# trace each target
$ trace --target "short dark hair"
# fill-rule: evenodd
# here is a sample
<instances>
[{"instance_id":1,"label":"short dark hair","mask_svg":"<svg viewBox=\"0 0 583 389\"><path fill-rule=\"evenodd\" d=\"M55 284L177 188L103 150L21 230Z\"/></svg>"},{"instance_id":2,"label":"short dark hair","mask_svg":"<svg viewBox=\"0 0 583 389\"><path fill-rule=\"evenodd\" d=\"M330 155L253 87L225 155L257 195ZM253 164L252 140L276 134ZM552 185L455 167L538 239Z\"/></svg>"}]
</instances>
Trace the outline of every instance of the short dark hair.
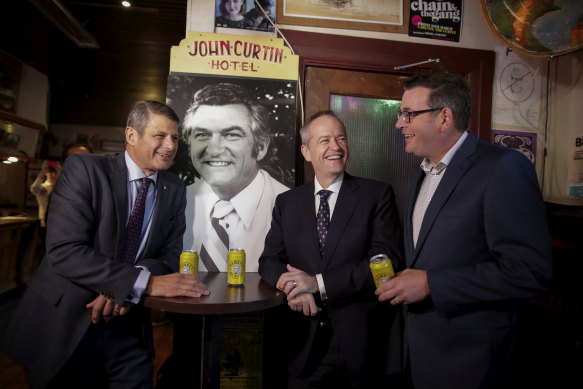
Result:
<instances>
[{"instance_id":1,"label":"short dark hair","mask_svg":"<svg viewBox=\"0 0 583 389\"><path fill-rule=\"evenodd\" d=\"M409 79L404 82L404 90L410 90L419 87L430 89L430 92L427 103L431 108L448 107L452 110L454 124L458 131L465 131L468 127L471 114L471 93L469 85L461 76L446 72L423 74L417 75Z\"/></svg>"},{"instance_id":2,"label":"short dark hair","mask_svg":"<svg viewBox=\"0 0 583 389\"><path fill-rule=\"evenodd\" d=\"M229 83L221 83L208 85L199 90L194 94L193 101L188 108L184 117L183 124L184 131L182 136L185 142L189 144L189 138L193 130L188 124L189 120L196 112L199 107L204 105L215 106L220 106L234 104L244 105L248 111L250 119L250 125L254 140L253 157L257 156L261 146L269 145L271 136L268 126L269 112L257 100L252 97L249 91L238 85Z\"/></svg>"},{"instance_id":3,"label":"short dark hair","mask_svg":"<svg viewBox=\"0 0 583 389\"><path fill-rule=\"evenodd\" d=\"M73 143L66 146L63 152L62 159L63 162L69 155L70 150L77 148L83 148L88 149L89 153L93 154L93 150L88 144L80 142L76 143Z\"/></svg>"},{"instance_id":4,"label":"short dark hair","mask_svg":"<svg viewBox=\"0 0 583 389\"><path fill-rule=\"evenodd\" d=\"M126 126L134 128L138 133L139 137L142 138L146 127L148 126L150 119L150 114L162 115L177 123L179 135L180 133L180 120L174 110L166 105L157 101L145 100L140 100L134 104L130 110Z\"/></svg>"},{"instance_id":5,"label":"short dark hair","mask_svg":"<svg viewBox=\"0 0 583 389\"><path fill-rule=\"evenodd\" d=\"M346 133L346 129L342 121L335 113L335 112L329 109L325 109L317 112L310 117L303 125L300 130L300 135L303 145L308 145L310 138L309 133L309 129L312 122L318 118L324 116L330 116L336 119L342 126Z\"/></svg>"}]
</instances>

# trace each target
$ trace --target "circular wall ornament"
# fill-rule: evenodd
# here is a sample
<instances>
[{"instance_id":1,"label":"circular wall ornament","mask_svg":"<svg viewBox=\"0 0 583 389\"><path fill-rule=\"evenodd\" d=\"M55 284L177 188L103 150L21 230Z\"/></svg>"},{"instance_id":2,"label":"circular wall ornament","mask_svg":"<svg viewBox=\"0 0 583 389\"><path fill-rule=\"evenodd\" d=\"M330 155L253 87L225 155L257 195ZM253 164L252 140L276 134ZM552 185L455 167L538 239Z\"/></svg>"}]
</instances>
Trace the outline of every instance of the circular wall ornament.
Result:
<instances>
[{"instance_id":1,"label":"circular wall ornament","mask_svg":"<svg viewBox=\"0 0 583 389\"><path fill-rule=\"evenodd\" d=\"M583 0L480 0L480 6L483 17L488 27L495 37L506 46L522 54L533 56L556 56L568 53L583 48Z\"/></svg>"}]
</instances>

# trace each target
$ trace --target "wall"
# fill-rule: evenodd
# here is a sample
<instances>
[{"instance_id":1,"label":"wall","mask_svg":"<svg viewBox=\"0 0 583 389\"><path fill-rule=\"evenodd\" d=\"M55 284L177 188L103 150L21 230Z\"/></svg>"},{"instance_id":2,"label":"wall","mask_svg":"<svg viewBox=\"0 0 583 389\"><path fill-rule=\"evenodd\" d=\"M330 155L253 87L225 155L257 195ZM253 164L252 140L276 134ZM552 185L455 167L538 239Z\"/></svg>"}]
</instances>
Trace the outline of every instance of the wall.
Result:
<instances>
[{"instance_id":1,"label":"wall","mask_svg":"<svg viewBox=\"0 0 583 389\"><path fill-rule=\"evenodd\" d=\"M23 63L16 114L19 117L35 123L42 124L46 129L48 122L48 114L49 84L48 77L35 69Z\"/></svg>"},{"instance_id":2,"label":"wall","mask_svg":"<svg viewBox=\"0 0 583 389\"><path fill-rule=\"evenodd\" d=\"M538 125L538 158L537 171L545 196L566 196L568 192L568 173L572 140L574 136L583 134L583 111L578 107L583 98L583 51L554 58L550 63L542 65L540 74L542 89L540 119ZM460 42L456 43L410 37L406 34L386 33L300 26L278 25L280 28L388 40L487 50L494 50L503 46L491 33L483 19L478 1L464 1L463 24ZM188 0L187 30L210 32L214 31L214 0ZM550 65L550 83L548 124L545 129L546 115L544 104L547 94L546 90L547 80L545 76ZM236 30L246 34L267 34L240 30ZM543 162L545 145L547 149L547 160ZM543 139L546 132L548 143Z\"/></svg>"}]
</instances>

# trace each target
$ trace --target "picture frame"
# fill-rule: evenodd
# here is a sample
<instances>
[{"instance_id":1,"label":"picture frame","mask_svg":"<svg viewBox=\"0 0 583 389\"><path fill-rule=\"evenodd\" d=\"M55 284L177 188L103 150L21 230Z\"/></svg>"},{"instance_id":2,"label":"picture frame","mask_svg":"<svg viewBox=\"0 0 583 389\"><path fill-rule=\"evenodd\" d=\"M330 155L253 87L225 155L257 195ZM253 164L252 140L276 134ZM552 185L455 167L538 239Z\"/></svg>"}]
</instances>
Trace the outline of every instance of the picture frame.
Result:
<instances>
[{"instance_id":1,"label":"picture frame","mask_svg":"<svg viewBox=\"0 0 583 389\"><path fill-rule=\"evenodd\" d=\"M278 0L276 17L278 24L283 24L332 28L400 33L408 34L409 2L404 0L366 0L367 8L358 9L359 1L354 4L352 0L319 0L315 1L305 0Z\"/></svg>"},{"instance_id":2,"label":"picture frame","mask_svg":"<svg viewBox=\"0 0 583 389\"><path fill-rule=\"evenodd\" d=\"M0 52L0 109L12 113L16 113L20 81L22 68L22 64L17 60L1 51Z\"/></svg>"}]
</instances>

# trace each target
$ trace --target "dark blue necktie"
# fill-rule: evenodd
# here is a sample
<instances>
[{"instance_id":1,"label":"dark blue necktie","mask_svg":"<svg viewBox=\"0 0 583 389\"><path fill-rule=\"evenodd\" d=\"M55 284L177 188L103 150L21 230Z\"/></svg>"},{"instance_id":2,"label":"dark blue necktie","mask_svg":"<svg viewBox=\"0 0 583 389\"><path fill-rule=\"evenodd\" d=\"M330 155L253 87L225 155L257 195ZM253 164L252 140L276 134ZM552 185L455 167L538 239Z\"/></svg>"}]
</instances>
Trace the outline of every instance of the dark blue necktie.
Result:
<instances>
[{"instance_id":1,"label":"dark blue necktie","mask_svg":"<svg viewBox=\"0 0 583 389\"><path fill-rule=\"evenodd\" d=\"M327 199L333 192L326 190L321 190L317 193L320 197L320 202L318 211L317 216L317 229L320 251L322 258L324 255L324 249L328 231L328 227L330 220L330 212L329 205Z\"/></svg>"},{"instance_id":2,"label":"dark blue necktie","mask_svg":"<svg viewBox=\"0 0 583 389\"><path fill-rule=\"evenodd\" d=\"M140 185L133 209L127 224L126 231L125 252L124 257L125 263L134 264L141 241L141 235L145 210L146 195L147 195L149 187L153 180L150 179L145 177L140 180Z\"/></svg>"}]
</instances>

